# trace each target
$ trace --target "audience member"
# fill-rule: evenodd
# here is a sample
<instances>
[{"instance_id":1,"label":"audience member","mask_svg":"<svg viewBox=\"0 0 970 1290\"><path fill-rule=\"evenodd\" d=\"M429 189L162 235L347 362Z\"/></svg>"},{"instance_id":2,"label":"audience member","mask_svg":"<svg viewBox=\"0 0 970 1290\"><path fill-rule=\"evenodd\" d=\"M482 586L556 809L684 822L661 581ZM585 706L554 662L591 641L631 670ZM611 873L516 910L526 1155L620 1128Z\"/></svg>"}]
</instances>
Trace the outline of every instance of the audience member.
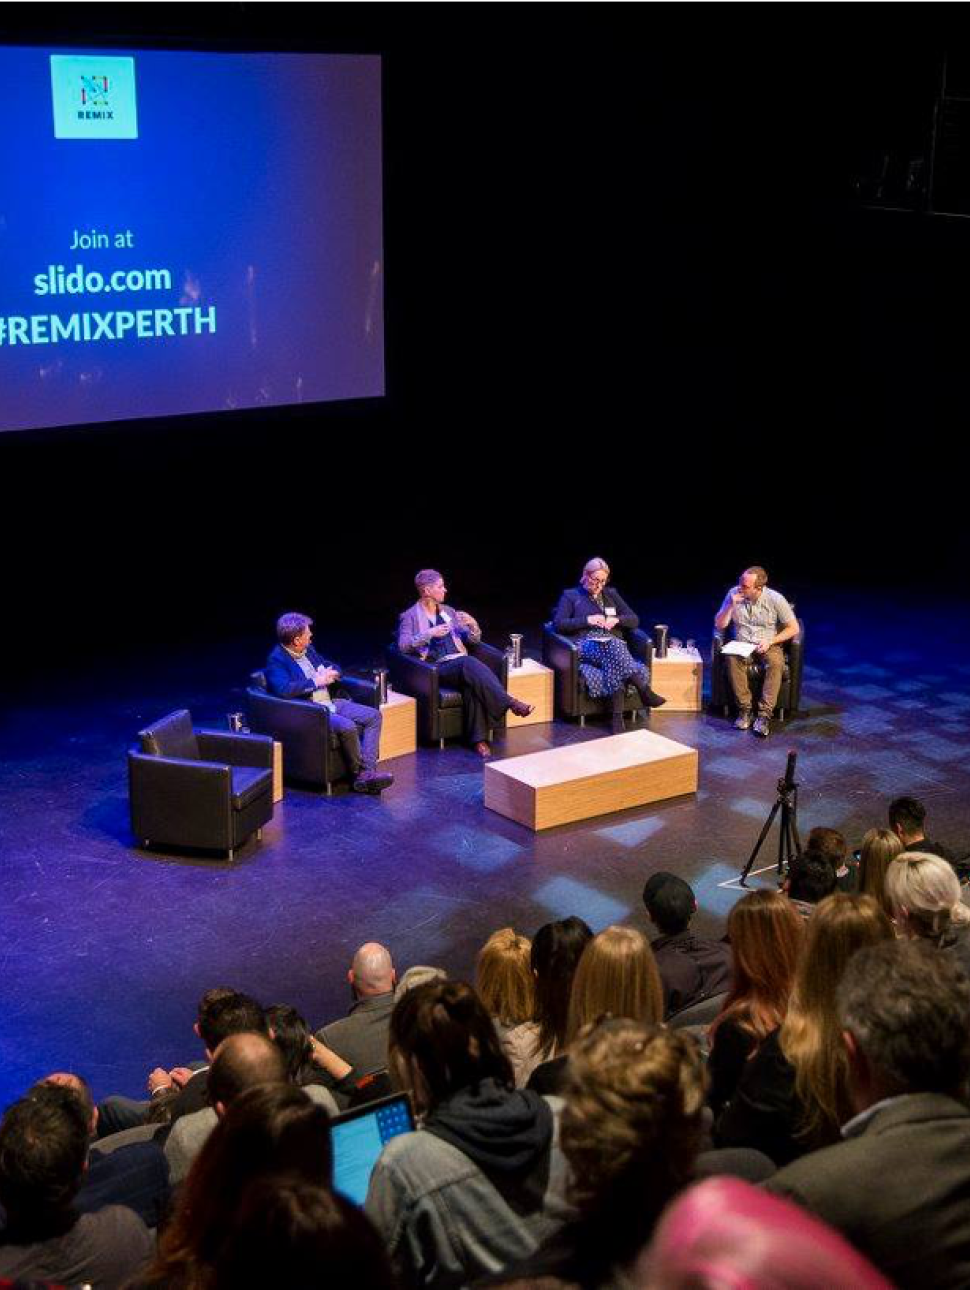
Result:
<instances>
[{"instance_id":1,"label":"audience member","mask_svg":"<svg viewBox=\"0 0 970 1290\"><path fill-rule=\"evenodd\" d=\"M85 1282L109 1289L122 1285L151 1258L152 1238L144 1222L131 1208L111 1204L92 1213L79 1213L75 1203L88 1157L91 1120L73 1089L52 1084L41 1084L7 1109L0 1124L0 1202L7 1216L0 1243L0 1276L15 1280L40 1279L73 1284Z\"/></svg>"},{"instance_id":2,"label":"audience member","mask_svg":"<svg viewBox=\"0 0 970 1290\"><path fill-rule=\"evenodd\" d=\"M151 1140L124 1145L110 1151L100 1150L95 1144L90 1147L81 1185L74 1203L80 1213L93 1212L110 1204L122 1204L138 1213L149 1228L157 1227L166 1212L171 1193L168 1166L161 1146ZM81 1076L72 1073L58 1072L45 1077L35 1088L52 1085L69 1089L77 1099L86 1117L92 1142L97 1136L98 1111L94 1104L89 1086Z\"/></svg>"},{"instance_id":3,"label":"audience member","mask_svg":"<svg viewBox=\"0 0 970 1290\"><path fill-rule=\"evenodd\" d=\"M631 1283L640 1290L815 1290L821 1287L851 1287L855 1290L892 1290L891 1284L836 1231L795 1205L736 1178L710 1178L683 1193L666 1212L651 1244L638 1261Z\"/></svg>"},{"instance_id":4,"label":"audience member","mask_svg":"<svg viewBox=\"0 0 970 1290\"><path fill-rule=\"evenodd\" d=\"M837 889L836 871L828 857L816 852L804 851L792 860L785 883L785 892L793 906L804 920L811 916L816 905Z\"/></svg>"},{"instance_id":5,"label":"audience member","mask_svg":"<svg viewBox=\"0 0 970 1290\"><path fill-rule=\"evenodd\" d=\"M145 1275L143 1285L194 1286L208 1285L231 1232L237 1232L242 1199L251 1183L284 1173L311 1185L329 1189L331 1181L331 1154L329 1118L325 1110L311 1101L304 1091L288 1083L264 1083L241 1092L230 1104L210 1134L180 1190L172 1220L160 1235L156 1257Z\"/></svg>"},{"instance_id":6,"label":"audience member","mask_svg":"<svg viewBox=\"0 0 970 1290\"><path fill-rule=\"evenodd\" d=\"M728 919L727 930L733 957L732 985L723 1009L710 1028L709 1072L711 1081L709 1100L716 1115L733 1094L746 1062L767 1036L779 1027L786 1013L805 925L789 901L777 891L760 890L748 893L734 905Z\"/></svg>"},{"instance_id":7,"label":"audience member","mask_svg":"<svg viewBox=\"0 0 970 1290\"><path fill-rule=\"evenodd\" d=\"M395 1001L396 974L390 953L383 945L372 942L363 945L356 951L347 975L354 1001L346 1017L321 1027L316 1033L317 1039L347 1064L357 1080L386 1069L389 1020ZM325 1071L325 1081L333 1090L340 1106L346 1106L349 1093L330 1072Z\"/></svg>"},{"instance_id":8,"label":"audience member","mask_svg":"<svg viewBox=\"0 0 970 1290\"><path fill-rule=\"evenodd\" d=\"M566 1035L566 1052L537 1067L530 1080L529 1087L540 1093L561 1093L566 1078L569 1047L583 1026L599 1020L605 1015L650 1023L660 1022L663 1018L663 991L656 963L646 938L637 929L612 925L593 938L583 952L576 970L570 995Z\"/></svg>"},{"instance_id":9,"label":"audience member","mask_svg":"<svg viewBox=\"0 0 970 1290\"><path fill-rule=\"evenodd\" d=\"M906 851L891 862L886 872L885 889L895 922L903 937L924 939L952 955L970 978L970 908L962 903L959 879L947 861L937 855Z\"/></svg>"},{"instance_id":10,"label":"audience member","mask_svg":"<svg viewBox=\"0 0 970 1290\"><path fill-rule=\"evenodd\" d=\"M688 929L698 907L694 893L687 882L671 873L661 871L650 876L643 889L643 900L648 916L661 934L651 944L664 991L664 1015L668 1017L702 1000L726 991L731 984L731 949L725 940L717 941L697 935Z\"/></svg>"},{"instance_id":11,"label":"audience member","mask_svg":"<svg viewBox=\"0 0 970 1290\"><path fill-rule=\"evenodd\" d=\"M816 1147L838 1141L840 1126L852 1115L848 1095L848 1062L841 1040L841 1025L836 1009L836 991L849 960L858 949L893 938L892 924L873 898L835 893L820 903L807 924L805 942L797 964L787 1014L781 1027L766 1036L753 1058L746 1063L734 1095L716 1122L714 1140L720 1146L747 1146L765 1153L779 1166Z\"/></svg>"},{"instance_id":12,"label":"audience member","mask_svg":"<svg viewBox=\"0 0 970 1290\"><path fill-rule=\"evenodd\" d=\"M857 888L857 867L854 861L850 864L848 856L848 848L844 835L839 831L831 827L817 826L810 831L805 850L810 853L824 857L831 864L836 876L836 886L839 891L854 892Z\"/></svg>"},{"instance_id":13,"label":"audience member","mask_svg":"<svg viewBox=\"0 0 970 1290\"><path fill-rule=\"evenodd\" d=\"M211 1060L211 1052L206 1055L206 1062L198 1062L191 1066L180 1066L167 1071L160 1067L154 1068L147 1077L147 1087L151 1101L140 1101L120 1095L111 1095L99 1104L98 1136L102 1138L124 1130L142 1125L150 1119L150 1112L154 1105L166 1103L164 1122L168 1122L172 1110L190 1080L201 1080L193 1088L191 1095L197 1102L189 1108L194 1111L205 1104L205 1073ZM212 988L204 993L199 1002L193 1029L198 1039L203 1039L203 1028L208 1029L211 1012L225 1000L238 994L233 988L221 986ZM212 1051L218 1046L219 1038L211 1046Z\"/></svg>"},{"instance_id":14,"label":"audience member","mask_svg":"<svg viewBox=\"0 0 970 1290\"><path fill-rule=\"evenodd\" d=\"M860 950L848 964L838 990L838 1008L848 1060L848 1094L855 1116L842 1126L843 1141L793 1162L766 1183L770 1190L790 1197L842 1232L891 1281L902 1288L961 1287L970 1284L970 1113L965 1102L970 1068L970 983L954 960L925 943L896 940Z\"/></svg>"},{"instance_id":15,"label":"audience member","mask_svg":"<svg viewBox=\"0 0 970 1290\"><path fill-rule=\"evenodd\" d=\"M889 865L902 851L903 845L898 836L889 829L874 828L867 831L862 840L859 865L859 891L875 898L889 917L893 916L885 890L885 878Z\"/></svg>"},{"instance_id":16,"label":"audience member","mask_svg":"<svg viewBox=\"0 0 970 1290\"><path fill-rule=\"evenodd\" d=\"M538 1028L534 1020L534 980L531 969L531 944L527 937L519 935L511 928L502 928L491 935L477 957L476 985L480 999L493 1019L502 1047L511 1064L516 1087L523 1087L538 1062L537 1046Z\"/></svg>"},{"instance_id":17,"label":"audience member","mask_svg":"<svg viewBox=\"0 0 970 1290\"><path fill-rule=\"evenodd\" d=\"M389 1054L393 1078L411 1093L422 1127L388 1140L372 1174L365 1208L387 1245L391 1259L405 1284L419 1286L462 1286L528 1255L569 1215L565 1198L566 1168L555 1141L559 1102L513 1086L511 1067L501 1047L492 1020L473 989L465 983L448 981L425 984L401 996L391 1016Z\"/></svg>"},{"instance_id":18,"label":"audience member","mask_svg":"<svg viewBox=\"0 0 970 1290\"><path fill-rule=\"evenodd\" d=\"M916 852L938 856L952 864L955 863L953 854L943 845L925 837L926 808L920 800L911 796L899 796L891 802L888 809L889 826L901 840L905 852Z\"/></svg>"},{"instance_id":19,"label":"audience member","mask_svg":"<svg viewBox=\"0 0 970 1290\"><path fill-rule=\"evenodd\" d=\"M305 1180L297 1174L283 1173L253 1179L241 1195L237 1214L229 1216L230 1225L215 1260L210 1284L214 1290L235 1290L248 1286L280 1286L290 1290L316 1290L324 1286L343 1287L358 1286L368 1290L395 1290L397 1284L377 1232L361 1210L322 1184Z\"/></svg>"},{"instance_id":20,"label":"audience member","mask_svg":"<svg viewBox=\"0 0 970 1290\"><path fill-rule=\"evenodd\" d=\"M538 1027L537 1049L540 1061L544 1062L558 1055L565 1047L569 1000L576 968L583 952L593 937L592 929L580 918L573 916L542 925L533 936L530 957L535 983L535 1017Z\"/></svg>"},{"instance_id":21,"label":"audience member","mask_svg":"<svg viewBox=\"0 0 970 1290\"><path fill-rule=\"evenodd\" d=\"M394 991L395 1001L408 990L431 981L448 979L448 972L443 968L424 965L414 965L406 970L398 980Z\"/></svg>"},{"instance_id":22,"label":"audience member","mask_svg":"<svg viewBox=\"0 0 970 1290\"><path fill-rule=\"evenodd\" d=\"M181 1182L228 1106L247 1089L261 1084L287 1082L287 1072L283 1057L278 1046L266 1036L252 1033L241 1033L229 1037L217 1048L209 1071L208 1090L210 1106L180 1118L173 1126L164 1147L173 1183Z\"/></svg>"}]
</instances>

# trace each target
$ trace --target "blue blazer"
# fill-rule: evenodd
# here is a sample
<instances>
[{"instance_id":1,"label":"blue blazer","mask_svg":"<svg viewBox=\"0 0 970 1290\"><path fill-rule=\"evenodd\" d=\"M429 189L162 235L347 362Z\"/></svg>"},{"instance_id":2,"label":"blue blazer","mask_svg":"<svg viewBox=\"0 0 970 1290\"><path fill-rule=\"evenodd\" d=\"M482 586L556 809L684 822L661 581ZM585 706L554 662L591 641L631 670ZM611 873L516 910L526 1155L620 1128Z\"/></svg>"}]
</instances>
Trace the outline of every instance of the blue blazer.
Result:
<instances>
[{"instance_id":1,"label":"blue blazer","mask_svg":"<svg viewBox=\"0 0 970 1290\"><path fill-rule=\"evenodd\" d=\"M309 699L317 687L313 680L307 677L283 646L278 644L269 654L265 669L266 682L268 691L277 697L292 699ZM312 666L334 667L338 665L323 658L311 644L307 649L306 656ZM337 690L336 685L330 687L331 697L345 697Z\"/></svg>"},{"instance_id":2,"label":"blue blazer","mask_svg":"<svg viewBox=\"0 0 970 1290\"><path fill-rule=\"evenodd\" d=\"M555 612L553 623L556 632L565 635L571 635L590 630L588 617L602 612L598 605L582 586L563 591ZM625 631L635 630L639 625L639 619L613 587L607 586L602 593L604 605L616 608L620 627Z\"/></svg>"}]
</instances>

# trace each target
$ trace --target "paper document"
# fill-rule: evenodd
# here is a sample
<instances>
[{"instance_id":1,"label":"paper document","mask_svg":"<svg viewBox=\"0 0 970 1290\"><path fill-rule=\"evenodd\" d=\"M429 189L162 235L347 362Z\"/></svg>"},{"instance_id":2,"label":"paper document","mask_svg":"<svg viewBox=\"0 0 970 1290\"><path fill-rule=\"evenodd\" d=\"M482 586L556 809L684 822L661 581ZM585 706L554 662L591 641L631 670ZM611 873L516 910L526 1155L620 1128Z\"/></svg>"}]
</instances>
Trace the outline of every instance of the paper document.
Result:
<instances>
[{"instance_id":1,"label":"paper document","mask_svg":"<svg viewBox=\"0 0 970 1290\"><path fill-rule=\"evenodd\" d=\"M733 655L746 658L751 656L755 651L757 647L755 643L745 643L736 641L732 641L722 647L721 654L727 656Z\"/></svg>"}]
</instances>

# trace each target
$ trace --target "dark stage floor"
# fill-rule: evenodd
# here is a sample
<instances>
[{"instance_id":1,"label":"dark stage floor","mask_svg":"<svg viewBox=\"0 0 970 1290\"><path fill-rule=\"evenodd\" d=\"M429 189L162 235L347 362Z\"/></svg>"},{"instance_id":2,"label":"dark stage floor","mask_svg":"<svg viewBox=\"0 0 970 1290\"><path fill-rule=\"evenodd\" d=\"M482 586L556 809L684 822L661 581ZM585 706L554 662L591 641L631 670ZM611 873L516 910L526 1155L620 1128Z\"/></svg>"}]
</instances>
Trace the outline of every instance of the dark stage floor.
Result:
<instances>
[{"instance_id":1,"label":"dark stage floor","mask_svg":"<svg viewBox=\"0 0 970 1290\"><path fill-rule=\"evenodd\" d=\"M139 852L128 833L124 752L138 726L177 706L189 706L198 724L220 724L241 699L223 679L246 674L252 654L226 645L129 676L90 674L35 699L21 697L4 719L0 803L3 889L0 973L0 1106L52 1068L75 1068L88 1077L98 1097L112 1091L140 1095L148 1069L198 1057L191 1025L200 991L219 982L235 985L265 1002L292 1002L317 1026L347 1005L345 971L354 947L371 938L388 944L400 969L421 961L470 975L477 949L491 931L507 923L528 934L548 919L578 912L597 929L613 921L644 922L639 892L648 873L661 868L678 871L697 888L701 926L719 927L738 894L736 879L772 803L789 747L798 750L802 832L817 824L837 825L855 844L867 827L884 823L888 798L909 791L927 802L933 835L964 852L970 842L970 606L934 604L924 624L897 601L845 594L799 604L807 623L805 715L763 743L714 716L656 713L651 728L700 749L700 791L694 796L535 835L483 809L481 762L468 750L425 750L391 764L398 782L381 800L289 790L261 844L249 843L234 863ZM558 724L518 730L496 745L496 755L512 756L569 741L602 738L604 729ZM666 617L700 640L710 635L694 606ZM761 864L777 855L776 831Z\"/></svg>"}]
</instances>

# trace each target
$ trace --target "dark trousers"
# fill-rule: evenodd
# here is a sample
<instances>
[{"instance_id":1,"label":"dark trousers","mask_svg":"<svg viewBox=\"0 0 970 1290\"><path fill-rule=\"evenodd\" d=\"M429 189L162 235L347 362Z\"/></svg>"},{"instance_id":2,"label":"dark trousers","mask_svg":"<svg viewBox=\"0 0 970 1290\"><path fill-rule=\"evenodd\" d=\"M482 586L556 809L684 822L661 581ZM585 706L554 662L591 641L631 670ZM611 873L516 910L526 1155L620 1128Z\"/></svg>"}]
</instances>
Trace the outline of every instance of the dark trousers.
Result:
<instances>
[{"instance_id":1,"label":"dark trousers","mask_svg":"<svg viewBox=\"0 0 970 1290\"><path fill-rule=\"evenodd\" d=\"M464 732L467 742L474 743L487 740L490 730L498 725L514 700L504 689L496 676L485 664L474 658L467 656L445 661L439 665L439 678L446 687L461 691L463 696Z\"/></svg>"},{"instance_id":2,"label":"dark trousers","mask_svg":"<svg viewBox=\"0 0 970 1290\"><path fill-rule=\"evenodd\" d=\"M382 716L378 709L339 698L335 700L335 711L331 713L330 723L332 731L340 741L341 749L351 775L355 777L362 771L373 772L377 764L382 721Z\"/></svg>"}]
</instances>

